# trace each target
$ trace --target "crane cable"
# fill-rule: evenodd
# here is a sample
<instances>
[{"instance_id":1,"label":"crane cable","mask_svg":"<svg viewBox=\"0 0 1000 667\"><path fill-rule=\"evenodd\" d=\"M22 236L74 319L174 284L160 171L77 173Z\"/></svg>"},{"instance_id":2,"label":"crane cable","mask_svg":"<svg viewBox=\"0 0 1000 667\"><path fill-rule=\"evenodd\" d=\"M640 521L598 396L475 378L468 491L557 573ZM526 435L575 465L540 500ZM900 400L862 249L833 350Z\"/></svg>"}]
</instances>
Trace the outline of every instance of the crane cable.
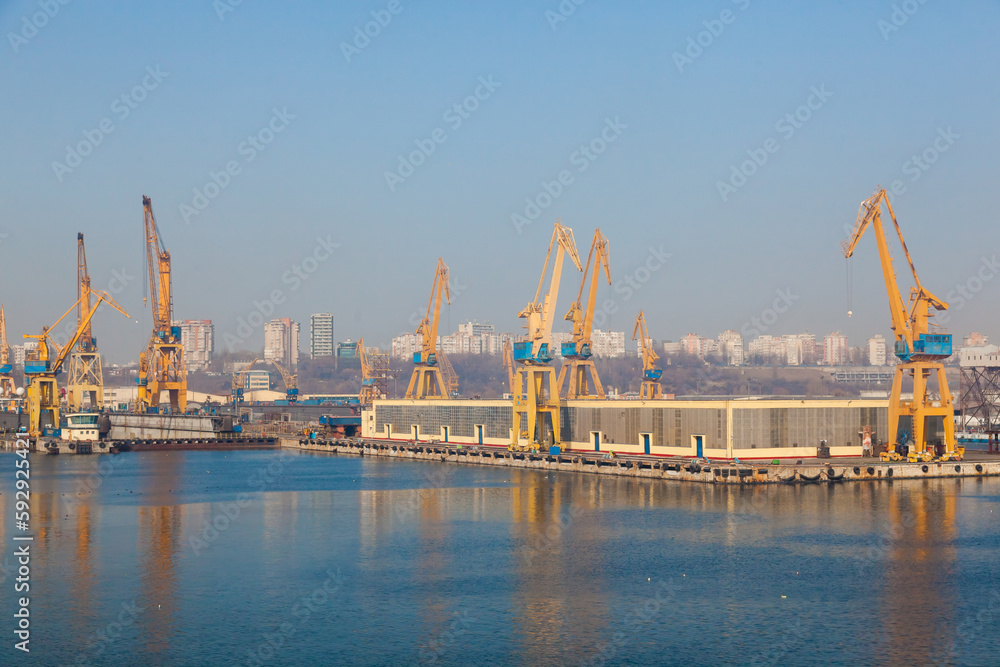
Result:
<instances>
[{"instance_id":1,"label":"crane cable","mask_svg":"<svg viewBox=\"0 0 1000 667\"><path fill-rule=\"evenodd\" d=\"M850 318L853 313L853 276L852 265L849 258L845 258L846 280L847 301L848 309L848 317Z\"/></svg>"}]
</instances>

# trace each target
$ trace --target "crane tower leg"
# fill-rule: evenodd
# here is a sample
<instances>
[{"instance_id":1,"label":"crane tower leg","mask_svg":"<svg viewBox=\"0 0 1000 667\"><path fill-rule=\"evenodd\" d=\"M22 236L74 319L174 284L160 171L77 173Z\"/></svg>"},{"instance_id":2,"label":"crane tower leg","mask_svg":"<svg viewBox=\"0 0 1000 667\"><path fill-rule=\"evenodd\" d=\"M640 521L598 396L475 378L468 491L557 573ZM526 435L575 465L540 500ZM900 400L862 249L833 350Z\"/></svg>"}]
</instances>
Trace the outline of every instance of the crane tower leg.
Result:
<instances>
[{"instance_id":1,"label":"crane tower leg","mask_svg":"<svg viewBox=\"0 0 1000 667\"><path fill-rule=\"evenodd\" d=\"M592 359L574 359L565 362L560 369L556 385L560 395L568 399L581 399L594 398L603 400L606 396L594 363Z\"/></svg>"},{"instance_id":2,"label":"crane tower leg","mask_svg":"<svg viewBox=\"0 0 1000 667\"><path fill-rule=\"evenodd\" d=\"M515 392L513 398L513 427L512 447L521 448L521 439L525 439L532 445L546 445L546 429L551 428L552 437L549 445L559 445L561 440L560 410L561 406L558 393L558 384L555 369L548 366L527 366L519 369L515 379Z\"/></svg>"},{"instance_id":3,"label":"crane tower leg","mask_svg":"<svg viewBox=\"0 0 1000 667\"><path fill-rule=\"evenodd\" d=\"M405 396L408 399L420 399L449 398L441 369L436 366L418 365L414 367Z\"/></svg>"},{"instance_id":4,"label":"crane tower leg","mask_svg":"<svg viewBox=\"0 0 1000 667\"><path fill-rule=\"evenodd\" d=\"M929 447L934 444L938 434L943 432L945 452L950 456L956 455L954 430L952 397L948 388L943 364L934 362L910 362L897 366L890 398L889 413L889 428L894 441L898 444L901 418L910 417L913 443L910 460L928 459L937 454ZM913 381L913 397L905 401L901 394L904 373L912 374ZM931 400L928 391L928 380L933 376L937 382L940 400ZM937 427L940 418L942 428Z\"/></svg>"}]
</instances>

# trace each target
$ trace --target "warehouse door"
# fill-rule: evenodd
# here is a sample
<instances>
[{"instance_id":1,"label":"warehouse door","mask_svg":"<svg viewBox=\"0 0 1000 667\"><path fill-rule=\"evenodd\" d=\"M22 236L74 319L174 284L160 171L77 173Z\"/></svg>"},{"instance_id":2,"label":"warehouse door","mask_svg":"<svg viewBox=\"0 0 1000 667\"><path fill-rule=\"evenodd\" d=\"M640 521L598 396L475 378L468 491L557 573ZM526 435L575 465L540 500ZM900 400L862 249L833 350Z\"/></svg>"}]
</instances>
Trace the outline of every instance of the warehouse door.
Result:
<instances>
[{"instance_id":1,"label":"warehouse door","mask_svg":"<svg viewBox=\"0 0 1000 667\"><path fill-rule=\"evenodd\" d=\"M699 458L703 458L704 454L704 435L692 435L692 454Z\"/></svg>"}]
</instances>

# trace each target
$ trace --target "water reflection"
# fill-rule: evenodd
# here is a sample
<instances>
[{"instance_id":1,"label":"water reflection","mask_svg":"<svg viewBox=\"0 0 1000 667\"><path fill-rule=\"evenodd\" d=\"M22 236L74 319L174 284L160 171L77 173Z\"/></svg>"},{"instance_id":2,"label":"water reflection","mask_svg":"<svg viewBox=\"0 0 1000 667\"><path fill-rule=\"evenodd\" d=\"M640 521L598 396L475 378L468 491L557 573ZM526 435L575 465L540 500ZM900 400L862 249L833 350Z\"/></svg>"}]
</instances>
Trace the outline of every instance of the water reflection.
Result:
<instances>
[{"instance_id":1,"label":"water reflection","mask_svg":"<svg viewBox=\"0 0 1000 667\"><path fill-rule=\"evenodd\" d=\"M137 545L140 581L140 605L146 607L138 619L144 654L155 662L168 653L171 641L177 630L178 604L178 579L177 570L182 548L184 506L178 505L154 505L138 507L138 536ZM150 498L165 498L174 489L179 488L184 471L182 457L164 457L144 459L145 466L149 466L148 474L144 476L146 484L140 491Z\"/></svg>"},{"instance_id":2,"label":"water reflection","mask_svg":"<svg viewBox=\"0 0 1000 667\"><path fill-rule=\"evenodd\" d=\"M1000 480L950 480L834 485L733 487L519 470L473 470L463 467L380 464L325 487L262 493L207 557L196 558L187 542L231 500L204 494L199 483L189 505L177 494L190 467L181 456L140 458L76 504L64 506L60 496L71 492L90 463L76 457L68 475L65 461L39 481L31 500L38 549L39 618L52 619L82 647L134 597L142 608L137 629L114 644L113 651L138 651L151 664L173 664L188 649L179 638L228 636L227 619L205 618L204 600L221 569L239 565L249 579L292 591L302 590L301 567L286 567L289 558L327 563L332 551L353 577L337 599L358 651L390 650L398 663L453 640L440 660L445 665L490 644L498 646L482 662L544 664L587 661L619 631L631 632L625 662L650 664L666 654L698 663L697 656L684 654L683 638L705 633L719 663L748 662L770 647L786 646L773 664L790 664L803 657L854 649L860 663L922 664L957 633L959 609L977 594L978 576L995 586L995 575L960 571L963 562L996 544L992 508L961 497L995 494ZM624 627L629 611L648 601L657 582L684 576L681 592L646 624ZM296 638L316 656L328 656L324 626L316 625ZM264 611L265 598L251 584L230 594L242 604ZM453 638L452 625L466 612L476 620L465 636ZM2 489L0 509L13 516L13 495ZM288 655L309 665L297 643ZM356 654L357 662L373 662L372 652ZM319 474L334 463L315 462ZM309 486L322 476L310 471Z\"/></svg>"}]
</instances>

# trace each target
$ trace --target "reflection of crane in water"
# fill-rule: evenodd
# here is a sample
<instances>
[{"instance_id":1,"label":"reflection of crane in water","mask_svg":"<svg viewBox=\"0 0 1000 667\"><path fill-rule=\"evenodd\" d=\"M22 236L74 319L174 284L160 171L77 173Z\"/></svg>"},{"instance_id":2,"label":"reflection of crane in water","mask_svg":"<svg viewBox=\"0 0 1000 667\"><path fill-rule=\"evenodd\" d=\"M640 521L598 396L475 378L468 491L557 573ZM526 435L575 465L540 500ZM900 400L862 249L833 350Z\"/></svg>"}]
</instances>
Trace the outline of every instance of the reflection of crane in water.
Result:
<instances>
[{"instance_id":1,"label":"reflection of crane in water","mask_svg":"<svg viewBox=\"0 0 1000 667\"><path fill-rule=\"evenodd\" d=\"M568 630L565 625L569 617L576 623L594 613L600 605L587 598L585 590L568 591L563 588L570 575L569 571L579 564L575 557L571 558L566 554L568 531L579 530L578 519L586 494L579 479L575 480L575 488L571 491L561 478L553 483L547 475L532 471L512 470L512 530L515 540L523 546L514 552L514 571L518 584L511 598L518 635L522 637L524 651L519 661L528 664L541 664L553 661L554 656L546 651L555 638L563 637ZM564 498L577 498L577 503L567 511L564 507ZM600 621L595 618L592 627L600 628ZM571 611L570 606L579 608Z\"/></svg>"},{"instance_id":2,"label":"reflection of crane in water","mask_svg":"<svg viewBox=\"0 0 1000 667\"><path fill-rule=\"evenodd\" d=\"M94 601L93 597L94 581L91 522L93 509L90 502L77 503L75 510L76 516L75 527L76 535L71 599L74 607L72 618L77 627L76 636L86 636L87 631L93 628L96 622Z\"/></svg>"},{"instance_id":3,"label":"reflection of crane in water","mask_svg":"<svg viewBox=\"0 0 1000 667\"><path fill-rule=\"evenodd\" d=\"M903 664L922 664L954 634L953 611L956 603L952 587L956 559L955 490L946 488L946 482L939 485L906 485L901 488L888 490L887 513L890 523L886 553L882 620L885 633L885 655Z\"/></svg>"},{"instance_id":4,"label":"reflection of crane in water","mask_svg":"<svg viewBox=\"0 0 1000 667\"><path fill-rule=\"evenodd\" d=\"M140 635L146 642L142 652L148 662L159 662L149 657L165 654L169 647L169 641L175 630L177 607L177 561L181 546L183 505L151 505L138 507L138 548L140 564L141 598L139 605L146 609L139 617ZM151 481L146 494L154 499L163 498L180 485L182 461L180 457L152 458Z\"/></svg>"}]
</instances>

